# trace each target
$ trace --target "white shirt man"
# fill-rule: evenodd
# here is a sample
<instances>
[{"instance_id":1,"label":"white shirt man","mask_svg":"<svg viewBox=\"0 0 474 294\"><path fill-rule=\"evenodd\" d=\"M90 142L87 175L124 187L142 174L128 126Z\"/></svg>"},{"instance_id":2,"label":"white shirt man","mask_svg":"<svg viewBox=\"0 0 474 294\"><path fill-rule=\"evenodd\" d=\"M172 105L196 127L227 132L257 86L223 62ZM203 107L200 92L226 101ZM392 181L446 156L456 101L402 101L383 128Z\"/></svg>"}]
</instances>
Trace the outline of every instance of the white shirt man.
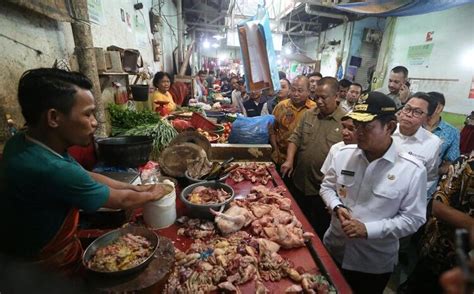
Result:
<instances>
[{"instance_id":1,"label":"white shirt man","mask_svg":"<svg viewBox=\"0 0 474 294\"><path fill-rule=\"evenodd\" d=\"M348 145L341 148L332 161L321 186L320 193L328 207L333 209L341 203L351 209L351 216L363 222L367 230L367 239L350 240L344 233L339 220L333 216L330 227L324 237L324 242L337 262L341 264L343 268L356 271L375 273L383 273L392 272L394 267L398 260L398 239L413 233L425 222L426 204L425 194L426 180L426 173L422 165L408 154L402 152L397 143L393 142L382 158L369 163L362 150L355 145Z\"/></svg>"},{"instance_id":2,"label":"white shirt man","mask_svg":"<svg viewBox=\"0 0 474 294\"><path fill-rule=\"evenodd\" d=\"M394 141L401 145L401 148L422 162L426 169L428 178L427 185L427 191L431 191L437 183L438 179L439 153L442 142L438 137L421 127L418 130L413 136L405 136L401 134L398 126L393 136ZM430 194L427 198L431 198Z\"/></svg>"},{"instance_id":3,"label":"white shirt man","mask_svg":"<svg viewBox=\"0 0 474 294\"><path fill-rule=\"evenodd\" d=\"M241 95L242 95L241 91L234 89L231 94L232 104L232 106L236 108L238 112L240 112L244 114L246 117L245 107L244 109L243 103L244 101Z\"/></svg>"},{"instance_id":4,"label":"white shirt man","mask_svg":"<svg viewBox=\"0 0 474 294\"><path fill-rule=\"evenodd\" d=\"M320 194L327 206L333 211L330 226L323 239L325 245L332 256L341 266L346 279L355 293L382 293L398 259L399 239L415 232L426 220L426 170L420 162L405 152L401 152L397 143L390 137L396 126L395 112L396 106L392 99L380 92L371 92L366 100L361 102L354 107L354 111L346 115L353 119L356 130L357 145L349 145L342 147L332 160L320 188Z\"/></svg>"},{"instance_id":5,"label":"white shirt man","mask_svg":"<svg viewBox=\"0 0 474 294\"><path fill-rule=\"evenodd\" d=\"M354 106L358 101L361 95L362 91L362 87L360 84L356 83L352 83L349 87L349 89L346 95L346 99L345 99L340 103L340 107L347 112L352 111L352 110Z\"/></svg>"},{"instance_id":6,"label":"white shirt man","mask_svg":"<svg viewBox=\"0 0 474 294\"><path fill-rule=\"evenodd\" d=\"M413 95L399 113L399 124L392 137L404 150L422 162L426 169L427 173L427 198L430 199L432 194L435 190L438 180L438 169L440 161L439 153L440 153L442 142L439 138L422 127L437 106L425 93L420 92Z\"/></svg>"},{"instance_id":7,"label":"white shirt man","mask_svg":"<svg viewBox=\"0 0 474 294\"><path fill-rule=\"evenodd\" d=\"M357 140L355 136L355 128L352 119L346 116L342 118L341 123L342 127L341 132L343 139L343 141L337 143L332 146L331 147L327 156L321 168L322 174L326 174L327 170L328 170L332 160L341 148L349 144L356 144Z\"/></svg>"}]
</instances>

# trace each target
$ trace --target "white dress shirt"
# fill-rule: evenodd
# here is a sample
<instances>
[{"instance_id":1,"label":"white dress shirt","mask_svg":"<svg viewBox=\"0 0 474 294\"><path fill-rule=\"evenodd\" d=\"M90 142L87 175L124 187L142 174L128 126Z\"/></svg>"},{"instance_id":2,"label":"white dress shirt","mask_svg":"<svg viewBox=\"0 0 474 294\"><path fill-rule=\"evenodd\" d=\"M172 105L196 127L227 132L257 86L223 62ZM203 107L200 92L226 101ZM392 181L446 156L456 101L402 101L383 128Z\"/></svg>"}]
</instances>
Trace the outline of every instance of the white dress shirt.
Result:
<instances>
[{"instance_id":1,"label":"white dress shirt","mask_svg":"<svg viewBox=\"0 0 474 294\"><path fill-rule=\"evenodd\" d=\"M272 114L270 112L269 114L268 107L268 102L269 101L265 102L262 108L261 115L261 116L266 115Z\"/></svg>"},{"instance_id":2,"label":"white dress shirt","mask_svg":"<svg viewBox=\"0 0 474 294\"><path fill-rule=\"evenodd\" d=\"M332 210L341 203L350 209L352 218L357 219L365 225L368 239L359 238L353 239L348 238L342 230L340 222L335 213L332 214L330 227L326 232L323 240L325 245L333 257L341 264L344 269L376 274L392 272L398 260L399 238L413 234L426 220L426 171L419 161L401 150L396 143L392 142L391 146L382 157L369 163L363 151L353 144L342 147L332 160L321 186L320 194L328 207Z\"/></svg>"},{"instance_id":3,"label":"white dress shirt","mask_svg":"<svg viewBox=\"0 0 474 294\"><path fill-rule=\"evenodd\" d=\"M397 128L392 137L401 147L406 152L413 156L422 162L426 169L427 173L427 199L431 199L431 195L435 190L439 178L438 169L440 162L439 154L442 146L442 141L435 135L420 126L414 135L410 136L406 136L400 133L399 126Z\"/></svg>"},{"instance_id":4,"label":"white dress shirt","mask_svg":"<svg viewBox=\"0 0 474 294\"><path fill-rule=\"evenodd\" d=\"M243 99L241 95L241 92L237 90L233 90L231 94L231 98L232 100L231 105L237 109L237 111L243 114L244 114L245 117L246 115L245 107L243 105L244 100Z\"/></svg>"},{"instance_id":5,"label":"white dress shirt","mask_svg":"<svg viewBox=\"0 0 474 294\"><path fill-rule=\"evenodd\" d=\"M355 104L356 103L352 104L349 104L347 100L344 100L340 102L340 106L345 112L349 112L352 111Z\"/></svg>"},{"instance_id":6,"label":"white dress shirt","mask_svg":"<svg viewBox=\"0 0 474 294\"><path fill-rule=\"evenodd\" d=\"M321 171L323 175L326 174L326 173L329 168L332 159L339 150L346 145L344 142L345 141L342 141L332 145L324 162L321 168Z\"/></svg>"}]
</instances>

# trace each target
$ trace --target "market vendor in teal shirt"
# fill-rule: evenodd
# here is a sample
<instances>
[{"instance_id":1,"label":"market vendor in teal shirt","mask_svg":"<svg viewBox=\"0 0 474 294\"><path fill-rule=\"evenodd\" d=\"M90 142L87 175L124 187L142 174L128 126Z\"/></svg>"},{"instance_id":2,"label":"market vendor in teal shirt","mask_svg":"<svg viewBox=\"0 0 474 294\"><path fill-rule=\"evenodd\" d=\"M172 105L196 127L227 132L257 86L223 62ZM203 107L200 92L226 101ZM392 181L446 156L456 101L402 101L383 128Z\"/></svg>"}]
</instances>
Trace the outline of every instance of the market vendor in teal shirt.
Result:
<instances>
[{"instance_id":1,"label":"market vendor in teal shirt","mask_svg":"<svg viewBox=\"0 0 474 294\"><path fill-rule=\"evenodd\" d=\"M0 165L0 200L2 204L0 210L0 232L4 241L0 242L0 253L25 260L67 273L71 273L76 269L82 253L82 247L76 236L79 215L77 210L94 211L101 207L126 209L140 206L149 201L158 200L166 193L160 185L134 186L116 181L102 175L86 171L66 152L68 147L75 145L86 146L91 143L92 136L97 127L97 121L94 116L95 102L91 92L92 82L82 74L55 69L40 68L27 71L20 78L18 90L19 103L27 125L27 131L18 133L6 143Z\"/></svg>"}]
</instances>

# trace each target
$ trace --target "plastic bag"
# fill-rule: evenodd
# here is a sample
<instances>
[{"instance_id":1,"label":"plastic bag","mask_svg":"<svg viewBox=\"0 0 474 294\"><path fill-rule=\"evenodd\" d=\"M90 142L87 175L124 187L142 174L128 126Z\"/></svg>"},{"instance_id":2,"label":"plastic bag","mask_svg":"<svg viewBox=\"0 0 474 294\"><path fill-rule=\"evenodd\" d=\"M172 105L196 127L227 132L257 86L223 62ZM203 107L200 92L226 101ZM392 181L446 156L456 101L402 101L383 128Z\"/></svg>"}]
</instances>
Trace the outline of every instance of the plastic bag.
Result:
<instances>
[{"instance_id":1,"label":"plastic bag","mask_svg":"<svg viewBox=\"0 0 474 294\"><path fill-rule=\"evenodd\" d=\"M275 118L273 115L268 115L253 117L247 117L239 115L232 125L232 130L229 139L229 143L240 144L269 144L269 127L273 125Z\"/></svg>"}]
</instances>

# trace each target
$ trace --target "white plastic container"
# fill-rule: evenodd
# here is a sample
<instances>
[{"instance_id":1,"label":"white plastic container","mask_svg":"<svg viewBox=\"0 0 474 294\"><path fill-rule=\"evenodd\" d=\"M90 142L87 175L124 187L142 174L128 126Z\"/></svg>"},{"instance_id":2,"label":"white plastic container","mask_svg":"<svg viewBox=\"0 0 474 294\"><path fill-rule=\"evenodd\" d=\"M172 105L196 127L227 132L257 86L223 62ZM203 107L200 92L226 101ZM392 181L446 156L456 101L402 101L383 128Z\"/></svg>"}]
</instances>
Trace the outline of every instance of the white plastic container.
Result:
<instances>
[{"instance_id":1,"label":"white plastic container","mask_svg":"<svg viewBox=\"0 0 474 294\"><path fill-rule=\"evenodd\" d=\"M163 184L167 184L173 187L173 190L162 198L160 200L147 203L143 209L143 215L145 223L150 227L157 229L165 228L168 227L174 223L176 219L176 191L172 182L168 180L164 180Z\"/></svg>"}]
</instances>

